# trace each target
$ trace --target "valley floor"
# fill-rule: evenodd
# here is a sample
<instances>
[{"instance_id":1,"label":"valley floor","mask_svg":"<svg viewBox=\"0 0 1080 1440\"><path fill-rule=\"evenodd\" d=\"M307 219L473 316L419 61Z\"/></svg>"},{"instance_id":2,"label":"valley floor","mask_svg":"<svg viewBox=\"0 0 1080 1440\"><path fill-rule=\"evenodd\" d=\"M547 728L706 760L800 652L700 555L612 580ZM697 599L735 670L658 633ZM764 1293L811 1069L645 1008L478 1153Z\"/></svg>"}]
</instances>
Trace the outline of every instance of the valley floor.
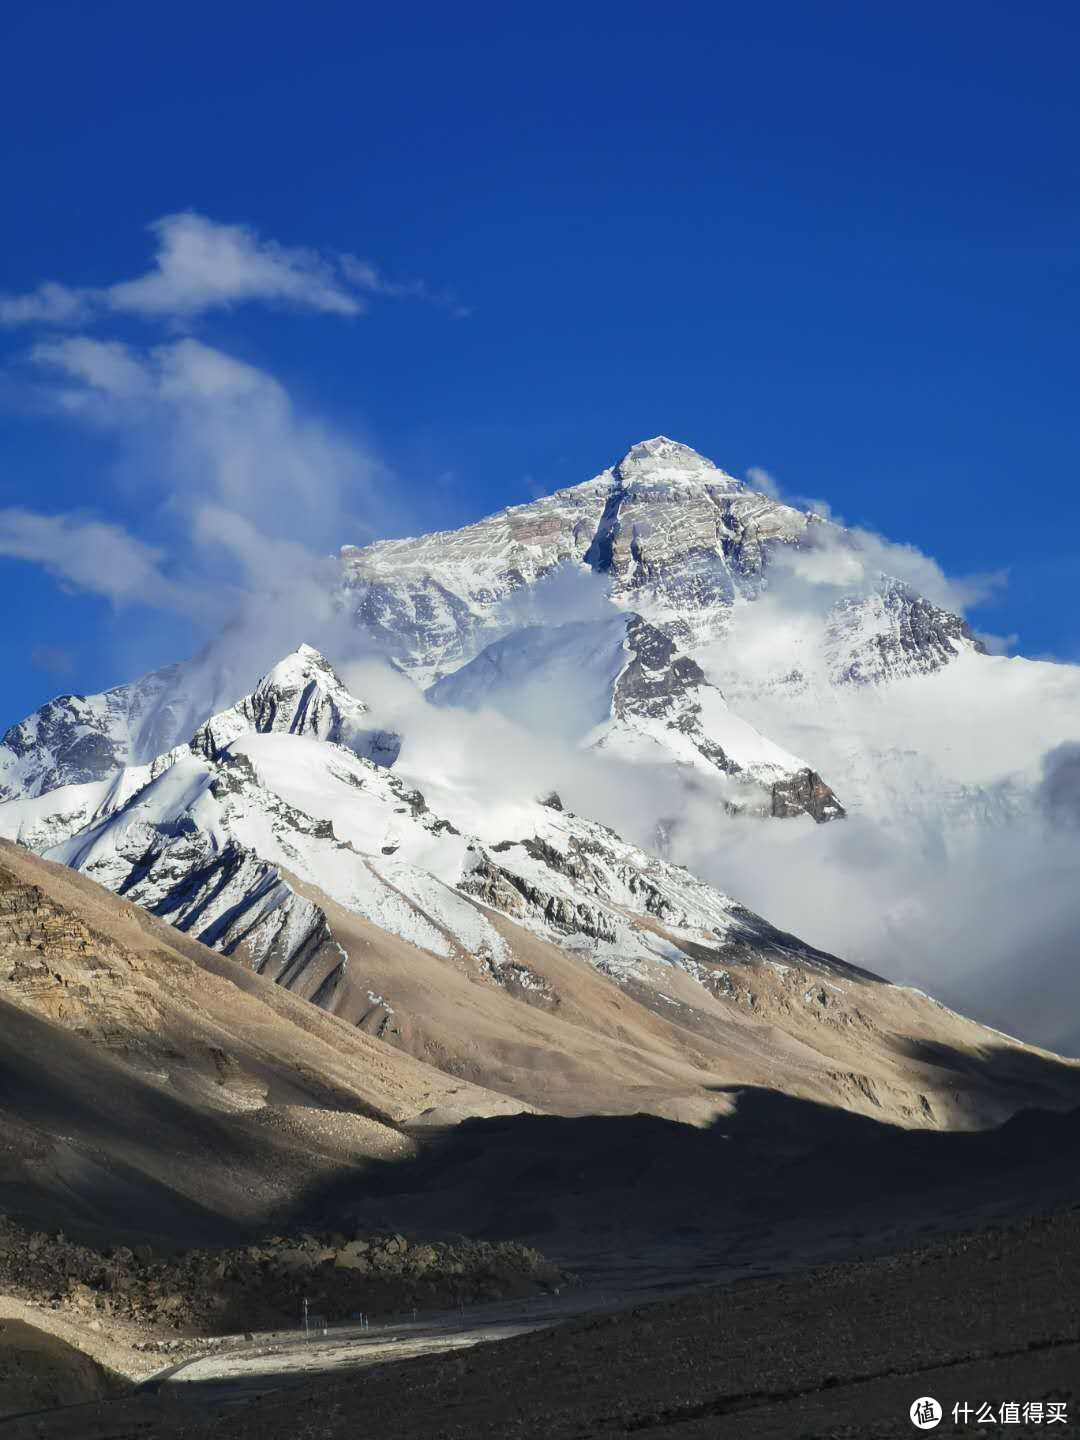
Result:
<instances>
[{"instance_id":1,"label":"valley floor","mask_svg":"<svg viewBox=\"0 0 1080 1440\"><path fill-rule=\"evenodd\" d=\"M340 1440L369 1432L387 1440L573 1440L633 1433L680 1440L825 1440L829 1437L899 1437L914 1433L907 1411L917 1397L934 1396L946 1412L938 1434L996 1435L999 1426L975 1423L980 1406L1042 1404L1044 1419L1037 1424L1008 1423L1004 1435L1044 1434L1051 1404L1066 1406L1067 1428L1080 1423L1080 1212L1078 1208L952 1236L891 1255L800 1269L646 1303L640 1297L567 1318L541 1312L548 1301L512 1302L454 1319L319 1339L313 1347L253 1345L250 1364L221 1356L165 1379L154 1393L0 1424L2 1440L133 1440L141 1436L217 1440ZM601 1298L578 1293L550 1301L573 1309ZM967 1423L953 1425L953 1405L972 1407Z\"/></svg>"}]
</instances>

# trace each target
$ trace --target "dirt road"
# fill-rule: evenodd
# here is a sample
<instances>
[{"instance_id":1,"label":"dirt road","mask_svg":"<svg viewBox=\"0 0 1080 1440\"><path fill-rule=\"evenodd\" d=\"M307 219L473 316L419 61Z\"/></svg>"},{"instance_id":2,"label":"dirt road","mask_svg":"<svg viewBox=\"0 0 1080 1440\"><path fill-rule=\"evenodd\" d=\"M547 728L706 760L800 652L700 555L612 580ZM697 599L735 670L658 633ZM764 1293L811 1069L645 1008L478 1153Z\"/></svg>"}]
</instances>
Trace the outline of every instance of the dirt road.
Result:
<instances>
[{"instance_id":1,"label":"dirt road","mask_svg":"<svg viewBox=\"0 0 1080 1440\"><path fill-rule=\"evenodd\" d=\"M129 1399L0 1424L0 1440L276 1440L354 1440L359 1420L386 1440L579 1440L645 1431L679 1440L887 1439L913 1433L907 1410L919 1395L935 1395L949 1414L953 1404L1063 1404L1073 1429L1080 1420L1080 1209L944 1238L899 1253L772 1274L660 1298L655 1287L632 1294L584 1288L547 1299L494 1304L362 1330L353 1327L305 1341L294 1335L269 1336L167 1372ZM977 1435L980 1427L949 1422L938 1433ZM1010 1435L1044 1434L1039 1425L1009 1424Z\"/></svg>"},{"instance_id":2,"label":"dirt road","mask_svg":"<svg viewBox=\"0 0 1080 1440\"><path fill-rule=\"evenodd\" d=\"M122 1437L159 1434L161 1424L182 1424L181 1415L198 1424L241 1410L271 1394L326 1383L336 1384L367 1367L411 1361L525 1335L590 1314L600 1313L671 1291L669 1287L647 1283L630 1294L592 1287L567 1289L556 1295L507 1300L370 1322L311 1327L307 1335L298 1330L261 1333L231 1347L179 1362L148 1378L130 1394L107 1404L84 1405L0 1421L1 1440L118 1440Z\"/></svg>"}]
</instances>

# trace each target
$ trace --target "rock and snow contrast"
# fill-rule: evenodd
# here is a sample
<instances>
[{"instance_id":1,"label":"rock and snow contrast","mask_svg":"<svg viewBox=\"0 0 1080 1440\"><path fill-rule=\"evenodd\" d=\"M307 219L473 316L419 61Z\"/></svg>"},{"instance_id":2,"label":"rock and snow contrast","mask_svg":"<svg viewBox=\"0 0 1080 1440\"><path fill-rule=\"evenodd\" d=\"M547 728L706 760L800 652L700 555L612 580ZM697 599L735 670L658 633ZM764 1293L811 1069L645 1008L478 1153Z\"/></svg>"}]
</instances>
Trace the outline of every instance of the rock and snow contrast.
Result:
<instances>
[{"instance_id":1,"label":"rock and snow contrast","mask_svg":"<svg viewBox=\"0 0 1080 1440\"><path fill-rule=\"evenodd\" d=\"M736 609L768 594L771 573L795 557L817 557L837 548L853 562L858 558L858 539L842 527L754 491L685 445L659 437L634 445L617 465L588 481L524 505L512 507L461 530L343 550L347 600L359 625L383 643L399 664L425 684L457 668L505 628L506 601L562 566L581 566L604 578L611 601L666 631L687 652L726 634ZM858 604L845 600L828 619L832 677L839 683L860 683L939 668L960 653L983 648L963 621L910 591L899 579L881 575Z\"/></svg>"},{"instance_id":2,"label":"rock and snow contrast","mask_svg":"<svg viewBox=\"0 0 1080 1440\"><path fill-rule=\"evenodd\" d=\"M618 464L590 480L452 532L342 549L339 603L364 639L441 703L511 705L529 679L574 672L573 710L579 714L578 691L589 690L590 722L577 738L656 760L664 750L675 763L760 782L766 800L735 792L736 808L834 819L849 805L846 783L863 784L862 774L832 774L816 754L786 739L793 726L776 716L776 694L800 716L822 709L819 680L835 706L835 693L933 673L983 649L964 622L859 559L859 540L840 526L757 493L687 447L661 437L634 445ZM0 798L20 798L111 776L124 766L145 764L189 737L199 724L249 691L259 677L222 646L96 696L63 696L12 727L0 741ZM836 556L867 573L861 594L837 593L812 642L786 622L767 623L779 578ZM545 611L544 582L595 576L608 617L598 616L594 593L587 622L565 613L561 627ZM374 728L371 738L389 762L398 741Z\"/></svg>"},{"instance_id":3,"label":"rock and snow contrast","mask_svg":"<svg viewBox=\"0 0 1080 1440\"><path fill-rule=\"evenodd\" d=\"M819 822L843 817L843 808L827 785L802 761L771 742L731 711L719 689L709 683L697 662L679 651L668 635L632 611L598 621L524 627L485 647L475 658L428 689L434 703L474 710L489 706L528 726L539 711L547 717L555 704L556 719L572 716L583 732L576 739L632 762L683 766L697 778L734 780L722 789L731 810L782 817L806 812Z\"/></svg>"},{"instance_id":4,"label":"rock and snow contrast","mask_svg":"<svg viewBox=\"0 0 1080 1440\"><path fill-rule=\"evenodd\" d=\"M1007 1113L1027 1097L1027 1089L963 1081L954 1068L895 1052L894 1031L961 1051L985 1042L985 1032L915 992L893 987L786 934L687 871L623 841L606 826L566 811L556 795L477 809L475 796L456 798L452 785L437 785L438 806L386 764L387 741L372 742L365 706L307 645L278 664L255 689L151 764L120 772L103 796L101 780L0 806L0 828L328 1011L421 1060L527 1105L564 1111L646 1109L700 1120L727 1109L732 1085L766 1085L923 1125L975 1123Z\"/></svg>"},{"instance_id":5,"label":"rock and snow contrast","mask_svg":"<svg viewBox=\"0 0 1080 1440\"><path fill-rule=\"evenodd\" d=\"M884 569L858 533L758 493L683 445L660 438L640 443L597 478L452 532L343 550L337 604L370 671L372 651L415 700L395 717L306 643L256 676L214 650L94 697L60 697L9 730L0 745L0 835L77 870L307 1000L429 1064L526 1105L565 1111L644 1109L696 1120L724 1111L738 1085L763 1085L919 1125L982 1123L1032 1099L1022 1079L994 1080L963 1058L988 1047L1021 1056L1025 1047L952 1014L917 991L889 984L792 935L780 872L765 863L727 894L728 835L790 834L805 849L850 826L849 816L932 807L978 814L987 797L1020 794L1023 766L1002 742L954 755L943 719L976 674L986 694L1013 706L1035 757L1059 739L1079 696L1069 674L987 655L965 622ZM596 808L541 776L528 795L493 766L479 784L459 784L442 751L494 717L521 737L556 734L583 774L655 794L655 810L632 834ZM683 868L678 829L689 812L706 817L707 862ZM1056 1104L1073 1095L1070 1071L1044 1098ZM807 584L816 602L798 610Z\"/></svg>"}]
</instances>

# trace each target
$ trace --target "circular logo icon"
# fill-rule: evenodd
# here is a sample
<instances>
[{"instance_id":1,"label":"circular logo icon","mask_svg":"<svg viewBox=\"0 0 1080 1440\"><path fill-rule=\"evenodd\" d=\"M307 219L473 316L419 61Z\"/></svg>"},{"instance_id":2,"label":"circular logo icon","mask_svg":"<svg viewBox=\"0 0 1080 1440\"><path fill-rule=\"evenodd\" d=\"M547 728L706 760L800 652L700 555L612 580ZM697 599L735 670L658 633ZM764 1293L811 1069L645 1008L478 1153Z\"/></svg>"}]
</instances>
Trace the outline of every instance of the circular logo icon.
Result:
<instances>
[{"instance_id":1,"label":"circular logo icon","mask_svg":"<svg viewBox=\"0 0 1080 1440\"><path fill-rule=\"evenodd\" d=\"M942 1409L939 1403L931 1397L920 1397L910 1407L910 1418L914 1426L921 1430L929 1430L937 1427L942 1419Z\"/></svg>"}]
</instances>

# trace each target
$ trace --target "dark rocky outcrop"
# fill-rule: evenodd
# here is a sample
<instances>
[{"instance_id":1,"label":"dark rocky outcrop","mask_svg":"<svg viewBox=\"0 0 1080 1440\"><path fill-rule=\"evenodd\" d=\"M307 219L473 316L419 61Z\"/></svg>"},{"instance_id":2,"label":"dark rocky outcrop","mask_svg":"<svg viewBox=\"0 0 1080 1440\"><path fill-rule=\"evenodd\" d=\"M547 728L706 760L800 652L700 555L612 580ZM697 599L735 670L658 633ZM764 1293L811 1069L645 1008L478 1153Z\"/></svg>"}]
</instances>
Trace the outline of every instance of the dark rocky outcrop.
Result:
<instances>
[{"instance_id":1,"label":"dark rocky outcrop","mask_svg":"<svg viewBox=\"0 0 1080 1440\"><path fill-rule=\"evenodd\" d=\"M844 817L846 812L834 793L817 772L807 767L784 780L774 783L771 788L772 817L787 818L804 813L809 815L818 823Z\"/></svg>"},{"instance_id":2,"label":"dark rocky outcrop","mask_svg":"<svg viewBox=\"0 0 1080 1440\"><path fill-rule=\"evenodd\" d=\"M305 1297L313 1313L340 1320L354 1313L482 1300L525 1294L566 1283L566 1275L536 1250L510 1241L417 1240L398 1234L360 1232L351 1239L340 1233L305 1233L272 1236L254 1244L226 1249L193 1249L165 1256L144 1245L100 1250L71 1242L62 1232L29 1232L0 1216L0 1287L4 1292L86 1320L111 1318L176 1331L197 1329L202 1335L297 1322Z\"/></svg>"}]
</instances>

